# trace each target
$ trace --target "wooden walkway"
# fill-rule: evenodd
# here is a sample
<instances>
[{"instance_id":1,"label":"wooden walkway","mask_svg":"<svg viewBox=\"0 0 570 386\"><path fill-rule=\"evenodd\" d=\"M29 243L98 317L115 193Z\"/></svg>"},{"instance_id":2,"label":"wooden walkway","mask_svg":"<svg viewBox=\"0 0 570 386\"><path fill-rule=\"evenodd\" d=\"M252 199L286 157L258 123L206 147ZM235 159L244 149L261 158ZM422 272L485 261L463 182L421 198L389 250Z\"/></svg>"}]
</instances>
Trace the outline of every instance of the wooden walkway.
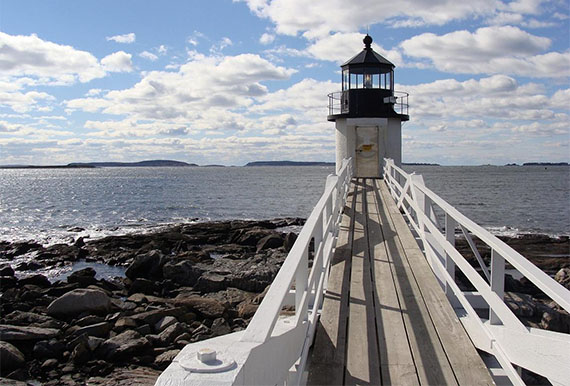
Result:
<instances>
[{"instance_id":1,"label":"wooden walkway","mask_svg":"<svg viewBox=\"0 0 570 386\"><path fill-rule=\"evenodd\" d=\"M342 220L336 251L333 259L324 303L308 368L308 385L376 385L383 384L406 385L482 385L494 384L491 377L458 319L382 180L372 179L354 179Z\"/></svg>"}]
</instances>

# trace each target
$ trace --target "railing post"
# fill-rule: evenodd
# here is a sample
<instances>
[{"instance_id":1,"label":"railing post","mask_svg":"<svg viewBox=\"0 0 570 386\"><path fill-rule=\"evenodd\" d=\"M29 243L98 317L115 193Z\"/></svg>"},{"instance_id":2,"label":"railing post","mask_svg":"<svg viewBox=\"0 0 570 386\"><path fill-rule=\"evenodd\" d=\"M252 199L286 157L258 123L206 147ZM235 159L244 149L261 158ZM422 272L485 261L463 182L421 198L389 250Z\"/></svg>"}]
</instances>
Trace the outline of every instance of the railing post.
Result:
<instances>
[{"instance_id":1,"label":"railing post","mask_svg":"<svg viewBox=\"0 0 570 386\"><path fill-rule=\"evenodd\" d=\"M303 299L304 294L307 290L308 276L308 249L305 249L300 260L300 262L296 272L295 279L295 314L298 320L306 320L307 314L307 307L308 305L306 301L302 310L301 306Z\"/></svg>"},{"instance_id":2,"label":"railing post","mask_svg":"<svg viewBox=\"0 0 570 386\"><path fill-rule=\"evenodd\" d=\"M445 235L446 239L451 245L455 246L455 229L457 225L456 220L447 213L445 213ZM455 282L455 264L453 260L450 255L446 251L445 258L445 264L446 270L451 277L451 281ZM456 298L449 283L446 282L446 286L445 291L447 296L452 304L456 302Z\"/></svg>"},{"instance_id":3,"label":"railing post","mask_svg":"<svg viewBox=\"0 0 570 386\"><path fill-rule=\"evenodd\" d=\"M504 296L505 263L504 258L496 251L492 248L491 255L491 290L497 294L502 300ZM498 317L493 311L490 305L489 316L489 320L491 325L497 325L502 324L500 319Z\"/></svg>"}]
</instances>

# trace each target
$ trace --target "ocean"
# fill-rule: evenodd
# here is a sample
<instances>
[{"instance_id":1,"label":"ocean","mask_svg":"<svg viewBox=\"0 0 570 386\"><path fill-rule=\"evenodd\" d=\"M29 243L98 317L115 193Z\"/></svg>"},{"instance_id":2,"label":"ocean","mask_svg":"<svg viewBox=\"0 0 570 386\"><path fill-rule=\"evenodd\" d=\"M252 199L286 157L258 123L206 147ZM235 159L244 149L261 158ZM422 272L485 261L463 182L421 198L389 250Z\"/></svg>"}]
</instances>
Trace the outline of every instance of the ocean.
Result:
<instances>
[{"instance_id":1,"label":"ocean","mask_svg":"<svg viewBox=\"0 0 570 386\"><path fill-rule=\"evenodd\" d=\"M0 241L33 240L45 244L74 241L77 237L101 237L107 235L150 231L170 224L227 219L265 219L281 217L307 217L323 191L326 177L333 172L333 167L159 167L72 169L0 169ZM542 233L553 235L570 235L570 168L562 166L527 166L523 167L489 166L405 166L406 170L422 174L428 186L460 211L495 234Z\"/></svg>"}]
</instances>

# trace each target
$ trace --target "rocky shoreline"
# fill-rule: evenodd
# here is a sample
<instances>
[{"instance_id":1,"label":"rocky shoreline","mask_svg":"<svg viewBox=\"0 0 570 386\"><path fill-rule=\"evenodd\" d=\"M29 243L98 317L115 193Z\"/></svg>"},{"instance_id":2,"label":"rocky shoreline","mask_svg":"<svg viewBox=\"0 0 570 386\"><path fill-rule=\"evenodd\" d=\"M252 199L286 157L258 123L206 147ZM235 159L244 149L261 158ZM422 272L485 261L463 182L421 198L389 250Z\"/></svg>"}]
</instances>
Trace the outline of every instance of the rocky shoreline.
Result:
<instances>
[{"instance_id":1,"label":"rocky shoreline","mask_svg":"<svg viewBox=\"0 0 570 386\"><path fill-rule=\"evenodd\" d=\"M161 232L141 235L113 236L93 241L77 240L74 245L58 244L46 248L33 242L23 243L0 242L0 259L11 261L25 255L33 259L14 268L29 270L69 265L82 260L127 267L125 278L96 279L94 269L88 268L74 272L66 280L52 283L44 276L38 274L18 279L13 268L6 264L0 268L1 299L0 310L0 383L4 384L11 380L25 381L36 380L46 385L77 384L126 384L154 384L155 379L183 347L189 343L244 329L255 312L265 290L273 280L296 238L294 233L281 231L286 227L303 225L303 219L290 218L267 221L231 221L175 226Z\"/></svg>"},{"instance_id":2,"label":"rocky shoreline","mask_svg":"<svg viewBox=\"0 0 570 386\"><path fill-rule=\"evenodd\" d=\"M8 263L0 264L0 384L36 381L46 385L70 385L79 384L108 385L153 384L156 378L186 344L245 329L297 237L289 228L303 225L304 220L295 218L262 221L226 221L173 226L159 232L135 235L112 236L96 240L78 238L73 245L61 244L45 247L33 242L0 242L0 260ZM533 288L532 284L511 277L507 279L508 302L530 325L568 333L568 314L558 309ZM551 238L539 234L504 240L548 273L555 275L568 288L570 284L570 243L568 238ZM126 278L97 279L95 270L87 268L74 272L63 281L50 282L45 276L36 273L23 278L19 273L70 266L78 261L97 262L107 265L125 267ZM469 258L468 245L459 239L457 245ZM490 253L480 248L484 259L490 259Z\"/></svg>"}]
</instances>

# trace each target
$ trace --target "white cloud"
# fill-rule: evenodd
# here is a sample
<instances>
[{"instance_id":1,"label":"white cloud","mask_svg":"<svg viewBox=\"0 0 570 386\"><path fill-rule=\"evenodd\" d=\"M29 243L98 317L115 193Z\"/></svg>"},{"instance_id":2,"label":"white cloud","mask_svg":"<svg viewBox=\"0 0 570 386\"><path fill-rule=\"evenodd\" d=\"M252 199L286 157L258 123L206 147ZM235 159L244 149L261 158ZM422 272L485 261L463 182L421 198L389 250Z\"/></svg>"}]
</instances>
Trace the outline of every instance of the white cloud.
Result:
<instances>
[{"instance_id":1,"label":"white cloud","mask_svg":"<svg viewBox=\"0 0 570 386\"><path fill-rule=\"evenodd\" d=\"M311 57L322 60L334 61L338 63L344 62L357 53L358 48L364 48L363 39L364 35L360 33L336 33L319 39L315 42L307 47L306 51ZM373 42L372 48L387 59L396 65L401 65L403 61L400 53L395 50L387 50Z\"/></svg>"},{"instance_id":2,"label":"white cloud","mask_svg":"<svg viewBox=\"0 0 570 386\"><path fill-rule=\"evenodd\" d=\"M29 36L17 35L9 35L0 31L0 72L5 76L11 76L20 77L24 76L33 77L36 84L71 84L77 81L87 82L97 78L105 77L106 73L93 55L87 52L76 49L70 46L58 44L42 40L35 33Z\"/></svg>"},{"instance_id":3,"label":"white cloud","mask_svg":"<svg viewBox=\"0 0 570 386\"><path fill-rule=\"evenodd\" d=\"M266 45L271 44L275 39L275 35L267 33L263 33L259 40L260 43Z\"/></svg>"},{"instance_id":4,"label":"white cloud","mask_svg":"<svg viewBox=\"0 0 570 386\"><path fill-rule=\"evenodd\" d=\"M41 106L41 102L56 100L53 96L47 93L34 91L24 92L4 92L0 91L0 106L6 106L12 109L13 111L21 113L30 111L33 109L37 109L40 107L48 107L46 106Z\"/></svg>"},{"instance_id":5,"label":"white cloud","mask_svg":"<svg viewBox=\"0 0 570 386\"><path fill-rule=\"evenodd\" d=\"M152 53L147 51L144 51L139 54L140 57L147 59L151 61L156 61L158 58L158 56Z\"/></svg>"},{"instance_id":6,"label":"white cloud","mask_svg":"<svg viewBox=\"0 0 570 386\"><path fill-rule=\"evenodd\" d=\"M127 33L129 34L117 35L109 37L106 38L107 41L113 41L117 43L123 43L127 44L134 43L136 39L136 37L135 33Z\"/></svg>"},{"instance_id":7,"label":"white cloud","mask_svg":"<svg viewBox=\"0 0 570 386\"><path fill-rule=\"evenodd\" d=\"M438 1L410 0L392 1L364 0L356 2L349 2L342 0L316 0L309 2L302 0L244 0L252 11L259 17L270 19L276 26L276 32L281 34L296 35L302 31L306 37L311 38L326 36L332 31L353 32L364 26L386 21L405 22L416 24L429 24L442 25L450 21L493 14L502 3L494 0L476 0L470 1L444 0Z\"/></svg>"},{"instance_id":8,"label":"white cloud","mask_svg":"<svg viewBox=\"0 0 570 386\"><path fill-rule=\"evenodd\" d=\"M516 27L506 26L493 26L479 29L473 33L464 30L452 32L441 36L430 33L421 34L404 41L400 45L407 56L429 60L438 70L447 72L460 73L483 73L490 74L494 73L513 74L534 77L562 77L570 75L570 53L551 52L544 54L538 54L548 48L551 43L550 39L529 34Z\"/></svg>"},{"instance_id":9,"label":"white cloud","mask_svg":"<svg viewBox=\"0 0 570 386\"><path fill-rule=\"evenodd\" d=\"M269 80L287 79L295 70L276 66L257 55L249 54L225 57L202 57L180 66L178 72L164 71L153 71L146 74L141 81L129 89L112 91L100 98L87 98L71 100L64 102L69 109L79 109L87 111L102 111L107 114L126 115L134 119L168 120L193 118L199 125L203 124L202 117L206 116L208 111L214 111L212 121L229 114L225 110L249 106L254 102L252 98L267 94L267 89L261 82Z\"/></svg>"},{"instance_id":10,"label":"white cloud","mask_svg":"<svg viewBox=\"0 0 570 386\"><path fill-rule=\"evenodd\" d=\"M131 62L132 55L124 52L125 51L119 51L105 57L101 59L101 63L104 69L111 72L130 72L133 70L132 61Z\"/></svg>"}]
</instances>

